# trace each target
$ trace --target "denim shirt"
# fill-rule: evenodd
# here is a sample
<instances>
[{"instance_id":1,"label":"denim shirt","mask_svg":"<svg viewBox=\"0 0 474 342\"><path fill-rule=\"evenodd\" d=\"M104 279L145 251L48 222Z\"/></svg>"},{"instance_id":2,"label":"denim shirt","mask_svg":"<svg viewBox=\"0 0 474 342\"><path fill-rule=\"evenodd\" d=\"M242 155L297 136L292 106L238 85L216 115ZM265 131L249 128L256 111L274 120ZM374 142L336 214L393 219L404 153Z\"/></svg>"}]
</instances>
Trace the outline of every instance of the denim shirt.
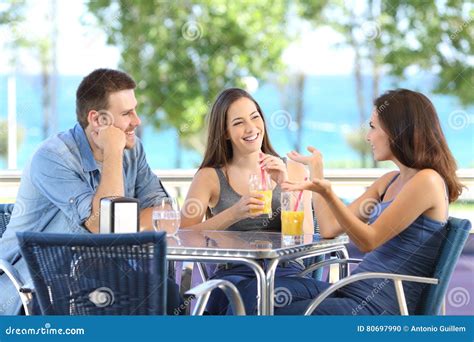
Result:
<instances>
[{"instance_id":1,"label":"denim shirt","mask_svg":"<svg viewBox=\"0 0 474 342\"><path fill-rule=\"evenodd\" d=\"M51 137L41 145L24 169L16 201L9 225L0 241L0 258L12 263L26 282L32 282L26 267L21 257L16 232L27 231L65 233L90 233L83 225L92 213L92 201L100 181L100 168L93 157L92 151L84 131L77 123L74 128ZM156 199L168 196L158 177L154 174L147 163L143 146L138 138L134 147L124 151L123 164L123 172L125 196L139 199L141 209L152 207ZM16 292L4 273L0 277L0 314L16 314L20 304Z\"/></svg>"}]
</instances>

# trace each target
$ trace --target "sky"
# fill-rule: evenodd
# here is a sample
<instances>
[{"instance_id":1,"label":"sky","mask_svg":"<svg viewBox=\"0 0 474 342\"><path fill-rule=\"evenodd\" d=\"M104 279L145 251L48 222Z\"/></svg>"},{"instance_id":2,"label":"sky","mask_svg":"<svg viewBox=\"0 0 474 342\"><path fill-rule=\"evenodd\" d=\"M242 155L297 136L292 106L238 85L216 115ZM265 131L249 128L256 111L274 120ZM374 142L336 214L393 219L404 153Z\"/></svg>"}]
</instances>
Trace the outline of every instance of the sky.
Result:
<instances>
[{"instance_id":1,"label":"sky","mask_svg":"<svg viewBox=\"0 0 474 342\"><path fill-rule=\"evenodd\" d=\"M106 34L92 24L85 25L84 22L93 23L93 17L86 13L84 2L80 0L74 0L62 1L57 1L58 25L57 66L59 75L85 75L95 68L102 67L116 68L120 60L120 52L118 48L106 44ZM296 65L308 75L320 75L329 74L334 75L351 73L352 67L352 53L350 49L344 48L335 48L335 44L343 39L340 35L329 28L320 28L315 30L307 26L303 26L301 36L287 48L283 55L283 61L289 65ZM31 39L47 35L48 25L45 25L49 19L46 19L50 4L50 0L38 0L30 3L30 7L26 14L26 23L20 27L20 32ZM20 62L18 68L22 72L32 74L38 74L40 70L37 56L30 52L23 52L17 60ZM0 74L7 74L13 71L7 54L0 54ZM0 47L2 42L9 39L8 28L4 27L0 31Z\"/></svg>"}]
</instances>

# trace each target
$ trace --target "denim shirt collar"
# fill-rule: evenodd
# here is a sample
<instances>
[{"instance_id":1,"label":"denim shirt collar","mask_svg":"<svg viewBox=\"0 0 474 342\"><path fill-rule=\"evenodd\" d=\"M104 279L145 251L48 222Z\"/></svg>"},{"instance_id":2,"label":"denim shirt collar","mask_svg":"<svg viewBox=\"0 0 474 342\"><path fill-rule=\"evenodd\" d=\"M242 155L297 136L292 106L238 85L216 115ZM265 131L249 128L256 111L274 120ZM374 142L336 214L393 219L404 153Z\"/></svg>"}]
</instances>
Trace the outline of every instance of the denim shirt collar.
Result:
<instances>
[{"instance_id":1,"label":"denim shirt collar","mask_svg":"<svg viewBox=\"0 0 474 342\"><path fill-rule=\"evenodd\" d=\"M81 158L83 168L85 172L90 172L99 169L97 164L93 156L92 150L83 128L82 128L78 122L74 127L73 132L74 139L76 140Z\"/></svg>"}]
</instances>

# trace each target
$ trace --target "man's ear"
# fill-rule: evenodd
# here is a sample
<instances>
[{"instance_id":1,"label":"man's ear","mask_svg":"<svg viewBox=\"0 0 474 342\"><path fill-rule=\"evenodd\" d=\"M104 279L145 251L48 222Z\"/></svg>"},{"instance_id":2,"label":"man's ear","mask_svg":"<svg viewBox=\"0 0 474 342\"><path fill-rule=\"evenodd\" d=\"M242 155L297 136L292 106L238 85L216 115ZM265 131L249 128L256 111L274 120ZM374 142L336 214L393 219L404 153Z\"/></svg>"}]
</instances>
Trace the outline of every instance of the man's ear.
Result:
<instances>
[{"instance_id":1,"label":"man's ear","mask_svg":"<svg viewBox=\"0 0 474 342\"><path fill-rule=\"evenodd\" d=\"M95 110L91 110L88 112L87 119L89 126L91 126L92 129L96 129L99 128L100 125L99 120L99 112L98 112Z\"/></svg>"}]
</instances>

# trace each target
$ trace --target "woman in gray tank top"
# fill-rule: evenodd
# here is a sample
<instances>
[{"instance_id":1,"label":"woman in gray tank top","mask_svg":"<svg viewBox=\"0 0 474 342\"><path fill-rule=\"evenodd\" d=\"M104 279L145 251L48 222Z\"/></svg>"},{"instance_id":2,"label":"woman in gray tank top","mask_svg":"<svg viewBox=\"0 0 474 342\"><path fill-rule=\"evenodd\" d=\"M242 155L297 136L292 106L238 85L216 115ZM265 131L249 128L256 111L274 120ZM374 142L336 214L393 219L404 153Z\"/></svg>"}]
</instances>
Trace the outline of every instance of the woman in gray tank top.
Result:
<instances>
[{"instance_id":1,"label":"woman in gray tank top","mask_svg":"<svg viewBox=\"0 0 474 342\"><path fill-rule=\"evenodd\" d=\"M285 181L303 181L307 175L306 169L302 164L281 159L273 148L268 137L263 113L258 103L245 90L235 88L225 90L217 97L209 116L208 137L204 159L191 184L182 212L181 227L186 229L211 230L262 231L281 232L280 209L280 184ZM249 192L249 175L260 174L262 168L270 175L272 186L272 218L254 213L256 209L262 209L263 203L262 198ZM227 279L235 283L254 277L254 272L244 265L227 265L218 267L214 277ZM305 207L304 232L314 234L310 192L304 192ZM208 308L212 314L225 313L227 308L225 296L218 294L212 296ZM277 268L277 277L294 275L302 270L302 266L296 262ZM311 292L304 296L304 290L302 295L294 294L300 298L309 298ZM254 297L257 292L244 295Z\"/></svg>"},{"instance_id":2,"label":"woman in gray tank top","mask_svg":"<svg viewBox=\"0 0 474 342\"><path fill-rule=\"evenodd\" d=\"M181 228L204 230L230 230L249 231L262 230L280 232L281 224L279 215L281 183L288 180L303 181L307 175L304 165L290 161L286 163L278 155L271 145L267 132L263 113L257 102L243 89L231 88L222 92L215 101L208 119L208 136L204 159L191 184L182 212ZM272 204L272 218L253 213L252 209L261 209L263 204L260 197L249 192L249 175L261 173L261 167L271 176L273 189ZM313 225L310 192L305 192L304 200L306 205L304 228L305 232L313 233Z\"/></svg>"}]
</instances>

